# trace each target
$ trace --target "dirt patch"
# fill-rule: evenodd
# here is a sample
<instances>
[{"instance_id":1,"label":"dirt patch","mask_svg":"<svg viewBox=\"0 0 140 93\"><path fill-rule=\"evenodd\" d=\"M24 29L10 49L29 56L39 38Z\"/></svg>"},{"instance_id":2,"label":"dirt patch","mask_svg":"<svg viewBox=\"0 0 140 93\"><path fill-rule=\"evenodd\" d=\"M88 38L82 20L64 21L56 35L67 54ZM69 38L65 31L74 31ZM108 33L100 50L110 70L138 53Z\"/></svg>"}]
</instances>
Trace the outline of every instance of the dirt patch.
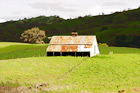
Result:
<instances>
[{"instance_id":1,"label":"dirt patch","mask_svg":"<svg viewBox=\"0 0 140 93\"><path fill-rule=\"evenodd\" d=\"M50 91L49 86L49 84L47 83L41 83L43 84L39 84L32 86L28 87L22 86L14 87L4 86L0 86L0 93L36 93L40 92L38 93L42 92L46 92Z\"/></svg>"},{"instance_id":2,"label":"dirt patch","mask_svg":"<svg viewBox=\"0 0 140 93\"><path fill-rule=\"evenodd\" d=\"M42 93L47 92L56 92L62 90L66 90L64 89L69 90L73 89L72 88L72 86L70 85L61 86L57 85L50 86L50 85L46 83L41 83L43 84L38 84L31 87L20 86L15 88L12 88L8 86L0 86L0 93L38 93L42 92L40 93L44 92ZM136 93L140 93L140 88L134 88L129 90L125 90L123 89L118 91L117 93ZM80 93L91 93L86 90L87 91L85 91L81 90ZM109 93L115 93L117 92L106 92Z\"/></svg>"},{"instance_id":3,"label":"dirt patch","mask_svg":"<svg viewBox=\"0 0 140 93\"><path fill-rule=\"evenodd\" d=\"M0 87L0 93L30 93L32 90L27 87L21 86L14 88L12 88L8 86L4 86Z\"/></svg>"},{"instance_id":4,"label":"dirt patch","mask_svg":"<svg viewBox=\"0 0 140 93\"><path fill-rule=\"evenodd\" d=\"M124 90L119 90L118 93L126 93L126 91Z\"/></svg>"},{"instance_id":5,"label":"dirt patch","mask_svg":"<svg viewBox=\"0 0 140 93\"><path fill-rule=\"evenodd\" d=\"M140 88L134 88L129 90L125 90L123 89L118 91L118 93L128 93L126 92L130 93L128 92L133 93L140 93Z\"/></svg>"},{"instance_id":6,"label":"dirt patch","mask_svg":"<svg viewBox=\"0 0 140 93\"><path fill-rule=\"evenodd\" d=\"M138 92L136 93L140 93L140 88L133 88L131 91L135 93Z\"/></svg>"},{"instance_id":7,"label":"dirt patch","mask_svg":"<svg viewBox=\"0 0 140 93\"><path fill-rule=\"evenodd\" d=\"M5 91L9 91L11 88L8 86L4 86L0 87L0 93L5 93Z\"/></svg>"}]
</instances>

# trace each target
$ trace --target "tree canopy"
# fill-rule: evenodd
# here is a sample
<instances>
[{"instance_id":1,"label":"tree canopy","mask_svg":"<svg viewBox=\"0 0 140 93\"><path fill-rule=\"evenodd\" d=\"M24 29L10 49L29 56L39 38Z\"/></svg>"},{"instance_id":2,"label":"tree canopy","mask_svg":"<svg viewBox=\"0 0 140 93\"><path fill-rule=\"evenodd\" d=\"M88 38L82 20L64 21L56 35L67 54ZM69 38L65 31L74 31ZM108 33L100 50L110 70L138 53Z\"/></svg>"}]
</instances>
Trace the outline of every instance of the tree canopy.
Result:
<instances>
[{"instance_id":1,"label":"tree canopy","mask_svg":"<svg viewBox=\"0 0 140 93\"><path fill-rule=\"evenodd\" d=\"M20 39L21 39L25 42L34 43L38 44L42 44L45 42L42 40L46 38L45 31L41 30L37 27L35 27L24 31L24 33L22 33Z\"/></svg>"}]
</instances>

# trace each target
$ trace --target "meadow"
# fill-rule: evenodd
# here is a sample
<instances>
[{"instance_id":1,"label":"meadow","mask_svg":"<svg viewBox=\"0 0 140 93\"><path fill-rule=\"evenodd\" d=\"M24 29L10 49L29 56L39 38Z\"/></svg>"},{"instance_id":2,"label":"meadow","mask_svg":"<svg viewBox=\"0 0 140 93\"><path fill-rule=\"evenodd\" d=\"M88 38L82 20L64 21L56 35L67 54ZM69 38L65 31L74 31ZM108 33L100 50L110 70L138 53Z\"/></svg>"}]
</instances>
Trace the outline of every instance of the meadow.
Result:
<instances>
[{"instance_id":1,"label":"meadow","mask_svg":"<svg viewBox=\"0 0 140 93\"><path fill-rule=\"evenodd\" d=\"M0 42L0 60L9 59L23 58L28 57L44 56L46 56L46 49L48 45L48 44L39 45L37 44L30 44L26 43L28 44L22 43L14 43L6 42L8 43L4 42Z\"/></svg>"},{"instance_id":2,"label":"meadow","mask_svg":"<svg viewBox=\"0 0 140 93\"><path fill-rule=\"evenodd\" d=\"M99 46L101 55L96 56L91 58L83 57L70 57L72 56L64 57L46 57L46 49L48 45L48 44L41 45L31 44L16 43L0 42L0 85L0 89L2 89L1 87L5 87L7 86L11 88L11 90L16 87L23 86L27 87L31 87L30 92L32 92L36 89L34 86L39 84L43 84L44 83L49 85L49 88L48 86L43 89L37 89L40 92L63 92L77 92L88 93L92 92L99 93L104 93L111 92L115 93L119 91L120 90L124 90L129 93L134 92L139 92L140 86L140 49L135 48L115 47L111 47ZM113 51L114 54L108 54L109 51Z\"/></svg>"}]
</instances>

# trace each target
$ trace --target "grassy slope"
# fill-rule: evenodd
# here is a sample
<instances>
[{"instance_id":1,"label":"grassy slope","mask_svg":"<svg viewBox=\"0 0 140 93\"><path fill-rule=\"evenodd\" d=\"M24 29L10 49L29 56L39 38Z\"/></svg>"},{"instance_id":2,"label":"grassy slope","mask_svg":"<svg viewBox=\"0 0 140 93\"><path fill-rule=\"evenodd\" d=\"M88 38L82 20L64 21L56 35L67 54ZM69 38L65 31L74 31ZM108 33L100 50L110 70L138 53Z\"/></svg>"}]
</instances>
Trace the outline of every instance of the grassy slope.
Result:
<instances>
[{"instance_id":1,"label":"grassy slope","mask_svg":"<svg viewBox=\"0 0 140 93\"><path fill-rule=\"evenodd\" d=\"M80 57L45 57L25 58L24 59L4 60L0 61L0 66L1 66L0 70L1 76L0 74L1 86L12 86L21 85L28 86L35 85L41 83L49 83L51 88L52 87L58 87L58 89L55 89L51 90L60 91L66 91L77 92L81 91L96 92L102 92L107 91L105 92L112 91L116 91L116 92L120 89L127 89L125 90L131 89L135 87L139 88L140 86L140 76L140 67L139 69L140 63L140 58L139 60L140 55L136 54L116 54L112 55L103 55L92 58L88 58L88 60L81 64L78 68L74 69L71 73L67 74L66 76L59 79L56 78L62 75L75 65L82 61L84 59Z\"/></svg>"},{"instance_id":2,"label":"grassy slope","mask_svg":"<svg viewBox=\"0 0 140 93\"><path fill-rule=\"evenodd\" d=\"M136 48L132 48L122 47L109 47L99 46L100 52L102 54L108 54L109 51L113 51L114 54L131 54L140 53L140 49Z\"/></svg>"},{"instance_id":3,"label":"grassy slope","mask_svg":"<svg viewBox=\"0 0 140 93\"><path fill-rule=\"evenodd\" d=\"M0 76L0 80L4 82L5 83L7 81L12 82L14 82L19 81L17 82L23 85L28 84L34 84L42 82L48 82L52 83L53 81L53 79L55 79L62 74L82 60L84 58L76 58L77 61L74 60L70 57L54 57L56 58L48 57L35 57L31 58L16 59L8 60L1 60L0 63L0 67L1 65L0 71L1 75Z\"/></svg>"},{"instance_id":4,"label":"grassy slope","mask_svg":"<svg viewBox=\"0 0 140 93\"><path fill-rule=\"evenodd\" d=\"M18 43L3 42L0 42L0 60L8 59L23 58L27 57L40 56L45 56L46 54L46 49L48 45L46 44L39 45L37 44L32 44Z\"/></svg>"},{"instance_id":5,"label":"grassy slope","mask_svg":"<svg viewBox=\"0 0 140 93\"><path fill-rule=\"evenodd\" d=\"M39 46L43 46L43 43L42 45L40 44L41 45L37 44L21 43L18 43L14 42L16 43L10 42L0 42L0 46L1 52L0 50L1 54L3 52L9 52L18 50L22 50L30 48L34 48ZM12 47L15 46L16 46L17 44L17 47ZM5 49L5 47L6 47L6 48Z\"/></svg>"},{"instance_id":6,"label":"grassy slope","mask_svg":"<svg viewBox=\"0 0 140 93\"><path fill-rule=\"evenodd\" d=\"M0 42L0 60L11 59L21 58L32 57L46 56L46 49L48 45L48 44L39 45L37 44L32 44L18 43L2 42ZM133 53L140 53L140 49L134 48L118 47L109 47L99 46L100 52L102 54L108 54L109 51L113 51L115 55L116 54L122 54L126 53L124 54Z\"/></svg>"},{"instance_id":7,"label":"grassy slope","mask_svg":"<svg viewBox=\"0 0 140 93\"><path fill-rule=\"evenodd\" d=\"M76 92L83 91L95 92L112 91L116 91L120 89L131 89L135 87L139 88L140 86L139 82L140 82L139 75L140 77L140 67L139 69L140 63L140 49L132 48L107 47L100 46L101 55L91 58L89 58L83 63L78 67L71 72L67 74L59 79L56 78L61 76L70 69L77 64L81 62L84 58L82 57L36 57L26 58L16 59L4 60L0 60L0 78L1 82L0 86L18 86L20 85L29 86L40 83L44 82L50 84L50 87L56 87L59 89L52 89L53 92L53 90L60 91L78 91ZM21 55L19 49L17 53L13 51L10 53L16 53L14 54L12 55L18 54L17 57L20 55L24 58L24 55ZM112 51L116 54L111 55L107 55L108 51ZM35 50L33 51L38 51L39 55L43 53L43 51L39 49L40 50ZM28 51L26 55L30 55L31 51L27 50ZM21 48L17 46L16 46L16 50L17 49ZM0 48L0 49L8 47L7 46ZM38 46L45 46L43 45L37 45ZM35 45L32 45L34 49ZM4 57L5 59L8 57Z\"/></svg>"},{"instance_id":8,"label":"grassy slope","mask_svg":"<svg viewBox=\"0 0 140 93\"><path fill-rule=\"evenodd\" d=\"M15 45L28 45L28 43L19 43L7 42L0 42L0 49L8 46ZM1 52L1 51L0 50L0 52ZM6 51L5 50L5 52L6 52Z\"/></svg>"},{"instance_id":9,"label":"grassy slope","mask_svg":"<svg viewBox=\"0 0 140 93\"><path fill-rule=\"evenodd\" d=\"M112 92L116 91L120 89L131 89L135 87L140 88L140 67L140 55L136 54L116 54L112 55L105 55L97 56L92 58L88 58L88 60L82 64L68 75L62 79L61 80L63 81L58 81L60 84L65 85L73 86L73 89L70 90L74 91L78 91L85 90L89 92L101 93L104 92Z\"/></svg>"}]
</instances>

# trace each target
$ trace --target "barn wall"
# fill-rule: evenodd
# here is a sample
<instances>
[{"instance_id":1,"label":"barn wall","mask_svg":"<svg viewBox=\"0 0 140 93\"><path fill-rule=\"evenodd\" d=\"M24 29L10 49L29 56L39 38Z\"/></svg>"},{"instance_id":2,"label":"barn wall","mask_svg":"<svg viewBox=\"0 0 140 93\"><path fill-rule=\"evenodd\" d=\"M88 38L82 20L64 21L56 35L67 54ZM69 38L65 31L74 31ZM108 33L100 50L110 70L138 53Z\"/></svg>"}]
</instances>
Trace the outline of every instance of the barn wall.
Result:
<instances>
[{"instance_id":1,"label":"barn wall","mask_svg":"<svg viewBox=\"0 0 140 93\"><path fill-rule=\"evenodd\" d=\"M91 49L92 45L78 45L78 52L89 52Z\"/></svg>"},{"instance_id":2,"label":"barn wall","mask_svg":"<svg viewBox=\"0 0 140 93\"><path fill-rule=\"evenodd\" d=\"M99 51L99 50L96 38L95 38L93 42L93 43L90 53L90 57L92 57L96 55L100 54Z\"/></svg>"}]
</instances>

